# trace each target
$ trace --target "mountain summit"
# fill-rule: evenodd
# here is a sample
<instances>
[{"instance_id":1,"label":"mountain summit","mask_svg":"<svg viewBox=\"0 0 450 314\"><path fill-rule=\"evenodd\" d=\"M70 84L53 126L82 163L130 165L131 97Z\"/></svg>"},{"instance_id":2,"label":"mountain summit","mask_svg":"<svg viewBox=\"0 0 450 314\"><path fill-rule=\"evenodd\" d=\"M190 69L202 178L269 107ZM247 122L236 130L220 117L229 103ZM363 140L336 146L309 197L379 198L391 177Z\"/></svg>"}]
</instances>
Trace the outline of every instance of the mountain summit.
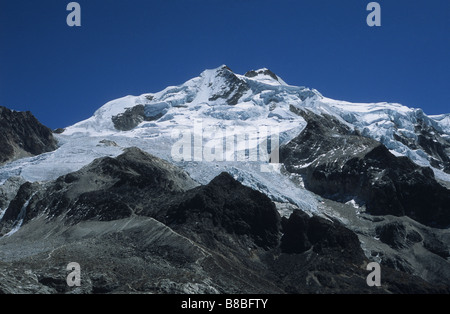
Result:
<instances>
[{"instance_id":1,"label":"mountain summit","mask_svg":"<svg viewBox=\"0 0 450 314\"><path fill-rule=\"evenodd\" d=\"M309 111L321 116L327 115L336 119L343 125L381 143L396 156L404 156L421 166L430 166L439 171L438 176L446 180L447 176L441 173L450 173L450 159L448 155L450 148L450 126L447 115L428 116L420 109L409 108L395 103L354 103L329 99L314 89L287 85L281 78L266 68L250 71L243 75L236 74L228 67L224 65L215 69L204 71L198 76L178 86L169 87L157 93L146 94L139 96L129 96L109 102L95 112L91 118L67 128L63 134L69 136L76 133L90 135L112 134L125 135L120 132L131 132L138 136L151 133L168 133L175 127L192 127L192 120L202 120L210 125L219 125L223 127L236 125L247 126L279 126L283 143L290 142L306 125L306 121L295 112L302 111Z\"/></svg>"}]
</instances>

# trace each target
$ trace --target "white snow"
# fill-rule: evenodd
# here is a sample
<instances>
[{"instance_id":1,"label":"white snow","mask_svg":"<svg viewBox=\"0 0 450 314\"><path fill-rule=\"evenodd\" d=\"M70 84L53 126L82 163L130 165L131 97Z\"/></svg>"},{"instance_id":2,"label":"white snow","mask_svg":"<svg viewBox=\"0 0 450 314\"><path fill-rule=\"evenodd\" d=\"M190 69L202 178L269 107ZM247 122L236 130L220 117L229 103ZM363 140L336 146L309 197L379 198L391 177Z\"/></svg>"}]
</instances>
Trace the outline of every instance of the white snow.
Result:
<instances>
[{"instance_id":1,"label":"white snow","mask_svg":"<svg viewBox=\"0 0 450 314\"><path fill-rule=\"evenodd\" d=\"M431 167L429 157L426 153L419 149L413 150L395 139L394 134L402 135L408 138L416 139L415 126L420 119L425 123L436 128L440 128L443 133L443 137L450 136L450 115L444 115L427 117L421 109L409 108L400 104L383 102L377 103L353 103L335 100L324 97L318 99L313 99L306 103L306 107L310 110L318 114L329 114L334 116L352 128L360 131L362 135L375 139L383 144L396 156L406 156L418 165L423 166Z\"/></svg>"},{"instance_id":2,"label":"white snow","mask_svg":"<svg viewBox=\"0 0 450 314\"><path fill-rule=\"evenodd\" d=\"M360 207L355 200L356 199L353 199L349 201L344 204L350 205L357 209L361 208Z\"/></svg>"},{"instance_id":3,"label":"white snow","mask_svg":"<svg viewBox=\"0 0 450 314\"><path fill-rule=\"evenodd\" d=\"M0 221L1 221L7 209L4 209L0 208Z\"/></svg>"},{"instance_id":4,"label":"white snow","mask_svg":"<svg viewBox=\"0 0 450 314\"><path fill-rule=\"evenodd\" d=\"M442 129L446 134L450 134L450 114L444 114L440 115L433 115L428 117L430 118L437 122L437 123Z\"/></svg>"},{"instance_id":5,"label":"white snow","mask_svg":"<svg viewBox=\"0 0 450 314\"><path fill-rule=\"evenodd\" d=\"M267 85L278 86L288 86L288 85L284 80L277 76L277 79L276 79L269 75L265 74L264 73L269 70L267 68L263 68L255 71L257 75L251 78L246 77L241 75L236 75L239 77L243 79L257 81Z\"/></svg>"}]
</instances>

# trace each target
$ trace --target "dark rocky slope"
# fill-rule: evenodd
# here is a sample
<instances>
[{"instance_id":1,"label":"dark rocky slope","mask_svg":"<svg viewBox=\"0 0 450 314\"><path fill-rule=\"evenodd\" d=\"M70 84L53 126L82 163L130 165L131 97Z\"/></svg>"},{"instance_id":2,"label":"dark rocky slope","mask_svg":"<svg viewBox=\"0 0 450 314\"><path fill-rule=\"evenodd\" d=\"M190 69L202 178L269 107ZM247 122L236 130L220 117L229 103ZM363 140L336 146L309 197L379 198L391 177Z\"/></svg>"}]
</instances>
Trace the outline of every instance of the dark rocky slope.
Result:
<instances>
[{"instance_id":1,"label":"dark rocky slope","mask_svg":"<svg viewBox=\"0 0 450 314\"><path fill-rule=\"evenodd\" d=\"M169 106L168 104L163 103L152 107L141 105L137 105L131 108L129 108L123 113L112 117L112 121L116 129L120 131L128 131L133 129L137 126L144 121L153 121L157 120L162 117L166 113Z\"/></svg>"},{"instance_id":2,"label":"dark rocky slope","mask_svg":"<svg viewBox=\"0 0 450 314\"><path fill-rule=\"evenodd\" d=\"M369 261L364 254L357 236L338 222L319 217L311 217L297 210L290 217L281 219L274 205L265 195L244 186L225 173L217 177L205 186L199 186L182 171L162 160L136 149L130 149L117 158L101 158L79 171L44 185L24 183L7 210L8 219L0 221L4 228L22 213L24 224L17 233L0 239L0 293L33 293L37 292L60 293L111 293L115 292L192 293L418 293L450 292L447 285L430 283L412 275L383 265L383 285L379 288L367 287L365 266ZM82 287L70 289L65 283L66 267L69 262L79 262L82 267ZM438 252L440 245L434 244Z\"/></svg>"},{"instance_id":3,"label":"dark rocky slope","mask_svg":"<svg viewBox=\"0 0 450 314\"><path fill-rule=\"evenodd\" d=\"M292 141L281 148L281 159L289 172L301 174L304 178L306 188L320 195L331 199L345 202L354 199L365 206L370 214L383 215L408 216L426 225L442 228L450 226L450 191L437 182L431 169L418 166L405 157L396 157L390 153L386 147L374 140L362 136L333 117L319 116L314 113L293 108L291 109L301 115L307 120L308 124L304 131Z\"/></svg>"},{"instance_id":4,"label":"dark rocky slope","mask_svg":"<svg viewBox=\"0 0 450 314\"><path fill-rule=\"evenodd\" d=\"M188 191L179 198L172 201L168 204L167 209L163 209L158 219L177 230L183 230L187 226L199 225L195 230L184 230L190 232L192 237L197 237L199 229L206 236L201 242L208 241L216 236L218 230L231 234L248 237L258 246L269 249L277 246L280 229L280 218L274 205L267 196L242 185L227 173L222 173L208 184Z\"/></svg>"},{"instance_id":5,"label":"dark rocky slope","mask_svg":"<svg viewBox=\"0 0 450 314\"><path fill-rule=\"evenodd\" d=\"M209 98L209 101L214 101L218 99L222 99L226 104L233 106L237 104L239 100L250 87L245 81L236 76L232 70L226 66L222 66L216 73L218 81L225 80L226 84L222 86L221 91L214 94Z\"/></svg>"},{"instance_id":6,"label":"dark rocky slope","mask_svg":"<svg viewBox=\"0 0 450 314\"><path fill-rule=\"evenodd\" d=\"M75 223L91 219L102 221L109 221L129 217L134 214L138 214L145 208L147 212L151 212L172 197L198 185L186 173L165 161L145 153L136 148L128 148L125 153L115 158L106 157L98 159L87 166L76 172L65 175L42 187L28 183L23 184L16 196L11 202L0 224L0 231L7 232L17 218L18 214L26 204L24 218L25 223L43 213L54 218L64 215L68 222Z\"/></svg>"},{"instance_id":7,"label":"dark rocky slope","mask_svg":"<svg viewBox=\"0 0 450 314\"><path fill-rule=\"evenodd\" d=\"M430 164L434 167L442 170L447 173L450 173L450 142L447 137L441 136L443 132L436 123L424 115L423 111L419 110L416 113L416 117L415 132L418 136L411 138L412 137L407 137L399 133L394 133L394 138L405 145L414 150L421 149L430 156Z\"/></svg>"},{"instance_id":8,"label":"dark rocky slope","mask_svg":"<svg viewBox=\"0 0 450 314\"><path fill-rule=\"evenodd\" d=\"M57 143L53 136L52 131L48 128L44 126L29 112L19 112L10 110L4 107L0 106L0 165L16 159L37 155L55 150L57 147Z\"/></svg>"}]
</instances>

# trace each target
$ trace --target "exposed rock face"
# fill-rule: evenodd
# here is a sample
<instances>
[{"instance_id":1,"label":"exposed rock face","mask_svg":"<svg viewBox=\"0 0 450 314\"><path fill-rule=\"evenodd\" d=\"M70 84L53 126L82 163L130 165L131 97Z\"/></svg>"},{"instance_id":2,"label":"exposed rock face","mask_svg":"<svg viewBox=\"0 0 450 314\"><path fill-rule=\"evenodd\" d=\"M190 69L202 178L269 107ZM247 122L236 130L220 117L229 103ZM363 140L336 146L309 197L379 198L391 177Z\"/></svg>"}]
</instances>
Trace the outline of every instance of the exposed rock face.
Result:
<instances>
[{"instance_id":1,"label":"exposed rock face","mask_svg":"<svg viewBox=\"0 0 450 314\"><path fill-rule=\"evenodd\" d=\"M118 144L116 142L109 140L104 139L106 140L101 140L97 146L112 147L118 147Z\"/></svg>"},{"instance_id":2,"label":"exposed rock face","mask_svg":"<svg viewBox=\"0 0 450 314\"><path fill-rule=\"evenodd\" d=\"M16 112L0 106L0 165L7 162L20 158L37 155L55 150L57 147L57 143L53 136L52 131L48 128L44 126L29 112Z\"/></svg>"},{"instance_id":3,"label":"exposed rock face","mask_svg":"<svg viewBox=\"0 0 450 314\"><path fill-rule=\"evenodd\" d=\"M0 209L6 209L9 205L9 204L15 197L21 185L25 183L25 180L20 177L12 177L7 180L4 184L0 186Z\"/></svg>"},{"instance_id":4,"label":"exposed rock face","mask_svg":"<svg viewBox=\"0 0 450 314\"><path fill-rule=\"evenodd\" d=\"M257 245L264 248L274 248L278 242L280 227L279 228L280 218L274 205L267 196L242 185L234 179L227 173L222 173L207 185L196 188L186 193L178 200L176 205L172 203L162 219L169 226L176 228L184 225L199 224L195 231L197 234L200 228L207 237L214 237L219 229L238 236L249 235Z\"/></svg>"},{"instance_id":5,"label":"exposed rock face","mask_svg":"<svg viewBox=\"0 0 450 314\"><path fill-rule=\"evenodd\" d=\"M115 128L120 131L128 131L133 129L137 126L144 121L154 121L159 119L165 115L170 107L168 103L163 102L161 103L142 105L137 105L131 108L128 108L124 113L111 117Z\"/></svg>"},{"instance_id":6,"label":"exposed rock face","mask_svg":"<svg viewBox=\"0 0 450 314\"><path fill-rule=\"evenodd\" d=\"M264 69L264 70L257 71L253 70L249 71L245 74L245 76L251 78L255 77L259 75L265 75L269 76L275 80L278 81L279 79L277 75L268 69Z\"/></svg>"},{"instance_id":7,"label":"exposed rock face","mask_svg":"<svg viewBox=\"0 0 450 314\"><path fill-rule=\"evenodd\" d=\"M147 154L136 148L128 148L125 153L115 158L101 158L77 172L63 176L43 189L35 189L34 195L28 203L24 222L28 222L44 211L51 217L57 217L64 214L68 220L74 223L91 219L103 221L109 221L129 217L135 213L139 213L144 207L150 212L159 204L163 204L166 200L176 194L198 185L185 173L174 166L158 158ZM6 211L3 223L7 220L14 220L17 216L17 206L10 206L17 202L22 204L26 202L32 193L29 189L31 184L27 183L20 188L27 191L26 198L19 192L15 199Z\"/></svg>"},{"instance_id":8,"label":"exposed rock face","mask_svg":"<svg viewBox=\"0 0 450 314\"><path fill-rule=\"evenodd\" d=\"M389 215L401 216L406 215L426 225L444 228L450 225L450 191L436 182L432 169L419 167L406 157L396 157L389 152L387 148L374 140L363 137L332 117L322 117L306 111L297 111L307 120L308 125L300 135L285 146L281 148L281 158L289 172L303 175L305 179L305 188L328 198L345 202L352 199L364 204L370 213L378 215Z\"/></svg>"},{"instance_id":9,"label":"exposed rock face","mask_svg":"<svg viewBox=\"0 0 450 314\"><path fill-rule=\"evenodd\" d=\"M280 246L282 254L272 261L271 265L278 272L287 292L292 293L310 293L314 291L321 293L331 293L336 289L350 293L423 293L448 289L447 283L432 285L412 275L412 272L407 269L402 269L402 265L398 263L400 259L383 259L381 263L383 288L376 291L368 289L367 284L360 282L367 274L360 265L366 265L367 261L357 236L338 222L332 222L319 217L310 217L300 211L295 211L289 219L283 218L283 235Z\"/></svg>"},{"instance_id":10,"label":"exposed rock face","mask_svg":"<svg viewBox=\"0 0 450 314\"><path fill-rule=\"evenodd\" d=\"M4 215L2 220L2 224L9 222L13 223L19 218L22 212L24 212L24 207L29 199L31 198L37 186L38 185L27 182L20 186L15 198L11 201Z\"/></svg>"},{"instance_id":11,"label":"exposed rock face","mask_svg":"<svg viewBox=\"0 0 450 314\"><path fill-rule=\"evenodd\" d=\"M354 233L337 222L331 222L319 217L310 217L299 210L294 212L289 219L284 219L284 224L283 228L284 234L281 240L281 248L284 253L302 253L307 251L312 248L313 251L317 253L331 252L340 255L345 260L351 261L356 264L363 264L364 257L358 237Z\"/></svg>"},{"instance_id":12,"label":"exposed rock face","mask_svg":"<svg viewBox=\"0 0 450 314\"><path fill-rule=\"evenodd\" d=\"M58 128L54 130L53 129L53 133L57 134L61 134L64 133L65 129L66 128Z\"/></svg>"},{"instance_id":13,"label":"exposed rock face","mask_svg":"<svg viewBox=\"0 0 450 314\"><path fill-rule=\"evenodd\" d=\"M220 92L217 92L210 97L208 101L214 101L218 99L224 99L228 105L236 105L241 97L243 96L246 91L250 90L250 88L246 82L240 79L234 74L230 68L224 66L219 70L217 72L217 76L216 81L220 82L224 81L226 83L222 85Z\"/></svg>"},{"instance_id":14,"label":"exposed rock face","mask_svg":"<svg viewBox=\"0 0 450 314\"><path fill-rule=\"evenodd\" d=\"M394 133L394 138L405 145L414 150L421 149L431 157L430 164L437 169L441 169L449 174L450 166L450 141L445 137L441 136L442 132L440 132L439 127L427 117L425 117L422 111L417 111L417 121L415 125L415 132L417 135L413 137L407 137L398 133Z\"/></svg>"},{"instance_id":15,"label":"exposed rock face","mask_svg":"<svg viewBox=\"0 0 450 314\"><path fill-rule=\"evenodd\" d=\"M22 213L24 224L20 230L11 236L0 238L0 293L113 293L118 292L185 293L394 293L398 292L449 293L449 287L441 284L433 284L385 265L382 271L386 278L383 287L374 289L367 286L365 265L369 262L364 254L357 236L337 221L332 221L295 211L290 217L281 219L274 205L267 196L244 186L224 172L205 186L198 186L186 173L162 160L133 148L116 158L100 158L81 170L44 185L24 183L9 207L1 224L5 227ZM82 263L83 281L81 288L70 288L65 283L67 263L75 261ZM402 228L387 227L379 231L385 241L391 243L390 237L403 236ZM430 241L429 248L443 254L439 241ZM421 241L420 237L410 232L410 241Z\"/></svg>"},{"instance_id":16,"label":"exposed rock face","mask_svg":"<svg viewBox=\"0 0 450 314\"><path fill-rule=\"evenodd\" d=\"M395 222L379 226L376 230L378 236L382 242L387 244L394 249L398 249L410 246L413 243L421 242L423 240L421 236L417 232L411 231L413 232L407 232L405 225Z\"/></svg>"},{"instance_id":17,"label":"exposed rock face","mask_svg":"<svg viewBox=\"0 0 450 314\"><path fill-rule=\"evenodd\" d=\"M447 260L450 256L450 252L448 247L449 246L444 244L441 240L437 239L434 235L428 235L430 236L426 238L424 242L424 247L431 252Z\"/></svg>"},{"instance_id":18,"label":"exposed rock face","mask_svg":"<svg viewBox=\"0 0 450 314\"><path fill-rule=\"evenodd\" d=\"M116 129L122 131L128 131L134 128L146 119L145 114L145 109L143 105L138 105L128 109L123 113L119 115L112 117L112 120Z\"/></svg>"}]
</instances>

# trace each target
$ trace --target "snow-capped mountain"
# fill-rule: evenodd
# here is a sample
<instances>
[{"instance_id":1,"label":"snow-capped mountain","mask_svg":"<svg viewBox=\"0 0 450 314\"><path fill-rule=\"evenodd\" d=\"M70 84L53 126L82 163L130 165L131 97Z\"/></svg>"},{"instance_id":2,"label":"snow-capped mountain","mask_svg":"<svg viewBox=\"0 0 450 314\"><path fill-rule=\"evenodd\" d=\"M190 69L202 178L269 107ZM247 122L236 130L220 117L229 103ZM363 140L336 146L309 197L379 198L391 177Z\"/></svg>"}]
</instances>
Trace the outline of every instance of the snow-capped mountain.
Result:
<instances>
[{"instance_id":1,"label":"snow-capped mountain","mask_svg":"<svg viewBox=\"0 0 450 314\"><path fill-rule=\"evenodd\" d=\"M68 142L77 146L76 139L82 136L95 137L103 137L114 136L119 138L140 139L148 140L165 137L169 138L173 129L193 128L194 121L202 119L204 126L218 126L223 127L237 125L245 127L276 126L281 134L281 144L286 143L301 132L306 125L303 119L292 112L291 108L307 109L319 114L328 114L338 118L343 123L357 130L363 135L381 142L396 155L406 156L418 164L424 166L432 166L437 170L445 170L448 165L448 141L450 141L450 115L428 116L420 109L413 109L399 104L387 103L353 103L334 100L324 97L316 90L303 87L289 86L280 78L267 69L251 71L243 75L234 74L226 65L216 69L203 71L200 76L192 79L179 86L168 87L162 91L138 96L129 96L109 102L96 111L92 117L67 128L59 138L62 147ZM423 139L425 133L430 139Z\"/></svg>"},{"instance_id":2,"label":"snow-capped mountain","mask_svg":"<svg viewBox=\"0 0 450 314\"><path fill-rule=\"evenodd\" d=\"M255 135L262 128L266 128L268 134L277 133L280 146L287 144L307 126L306 120L295 110L307 111L335 117L338 121L359 133L382 143L396 156L406 156L420 166L432 166L437 179L450 181L449 169L450 131L448 115L428 117L421 109L412 109L399 104L383 103L352 103L334 100L322 96L317 90L304 87L290 86L268 69L250 71L244 75L234 74L226 65L207 71L181 85L168 87L162 91L138 96L128 96L109 102L96 111L92 117L66 128L62 134L56 135L60 144L59 150L32 158L20 160L4 166L0 174L0 182L12 176L21 176L30 182L50 180L79 169L101 156L118 156L124 148L134 146L181 166L201 183L206 183L223 171L229 172L245 184L270 194L274 199L301 205L315 212L318 206L315 198L303 190L298 191L290 179L276 171L267 173L261 172L261 162L266 164L268 160L262 160L243 162L235 157L247 149L247 161L252 159L248 157L248 150L255 149L268 138L255 136L253 140L243 140L247 146L237 143L230 161L216 162L217 158L207 162L200 151L200 164L193 153L185 162L174 160L173 149L180 133L190 132L194 139L199 132L204 144L229 136L237 137L240 132L251 129ZM214 132L203 132L208 128ZM277 182L276 187L270 182Z\"/></svg>"},{"instance_id":3,"label":"snow-capped mountain","mask_svg":"<svg viewBox=\"0 0 450 314\"><path fill-rule=\"evenodd\" d=\"M311 248L317 249L326 243L334 243L342 237L356 250L362 249L367 259L382 261L391 268L421 276L425 280L440 284L450 277L449 257L450 191L450 114L428 116L421 110L393 103L354 103L327 98L315 89L289 85L269 69L252 70L243 75L237 74L225 65L205 72L181 85L168 87L162 91L112 100L97 110L92 117L68 127L54 135L60 146L54 151L7 163L0 168L0 221L7 237L20 234L22 225L41 219L67 219L71 221L126 219L134 215L148 216L207 247L209 242L193 233L199 221L205 222L205 235L211 235L209 218L213 215L213 225L235 234L244 234L254 240L239 240L250 248L254 245L272 249L280 247L283 253L303 253ZM265 228L250 223L248 215L257 215L255 208L261 205L265 208ZM277 213L283 218L281 227L266 217L276 217L268 200L274 203ZM323 227L331 234L332 240L324 240L315 233ZM241 215L229 210L228 200L245 211ZM351 231L329 226L330 222L343 225ZM236 195L240 195L252 205L248 209ZM229 225L231 217L236 217L241 225ZM311 230L299 235L295 230L306 227ZM360 253L355 253L350 259L360 260ZM221 245L227 236L220 233ZM284 238L276 240L278 230ZM143 186L151 187L149 191L141 190ZM214 204L214 196L221 204Z\"/></svg>"},{"instance_id":4,"label":"snow-capped mountain","mask_svg":"<svg viewBox=\"0 0 450 314\"><path fill-rule=\"evenodd\" d=\"M245 125L275 125L282 128L281 132L292 130L291 134L299 133L301 129L301 118L292 113L291 106L301 109L307 109L319 114L329 114L338 118L344 123L360 131L362 135L369 137L381 142L396 155L406 156L422 166L432 166L440 170L447 169L450 161L445 153L450 139L450 115L445 115L428 117L421 109L415 109L393 103L353 103L334 100L324 97L316 90L303 87L289 86L280 78L267 69L247 72L244 76L235 74L226 65L217 69L204 71L200 76L177 87L169 87L161 92L134 97L129 96L109 103L102 107L89 119L70 127L65 131L66 135L77 133L99 134L117 133L117 130L134 130L133 135L142 136L152 136L156 128L161 134L176 126L191 126L194 119L205 119L212 125L223 125L239 123ZM141 106L143 110L139 113L132 109ZM289 141L290 137L285 135L283 142ZM433 142L436 147L443 147L432 150ZM421 139L427 134L430 139Z\"/></svg>"}]
</instances>

